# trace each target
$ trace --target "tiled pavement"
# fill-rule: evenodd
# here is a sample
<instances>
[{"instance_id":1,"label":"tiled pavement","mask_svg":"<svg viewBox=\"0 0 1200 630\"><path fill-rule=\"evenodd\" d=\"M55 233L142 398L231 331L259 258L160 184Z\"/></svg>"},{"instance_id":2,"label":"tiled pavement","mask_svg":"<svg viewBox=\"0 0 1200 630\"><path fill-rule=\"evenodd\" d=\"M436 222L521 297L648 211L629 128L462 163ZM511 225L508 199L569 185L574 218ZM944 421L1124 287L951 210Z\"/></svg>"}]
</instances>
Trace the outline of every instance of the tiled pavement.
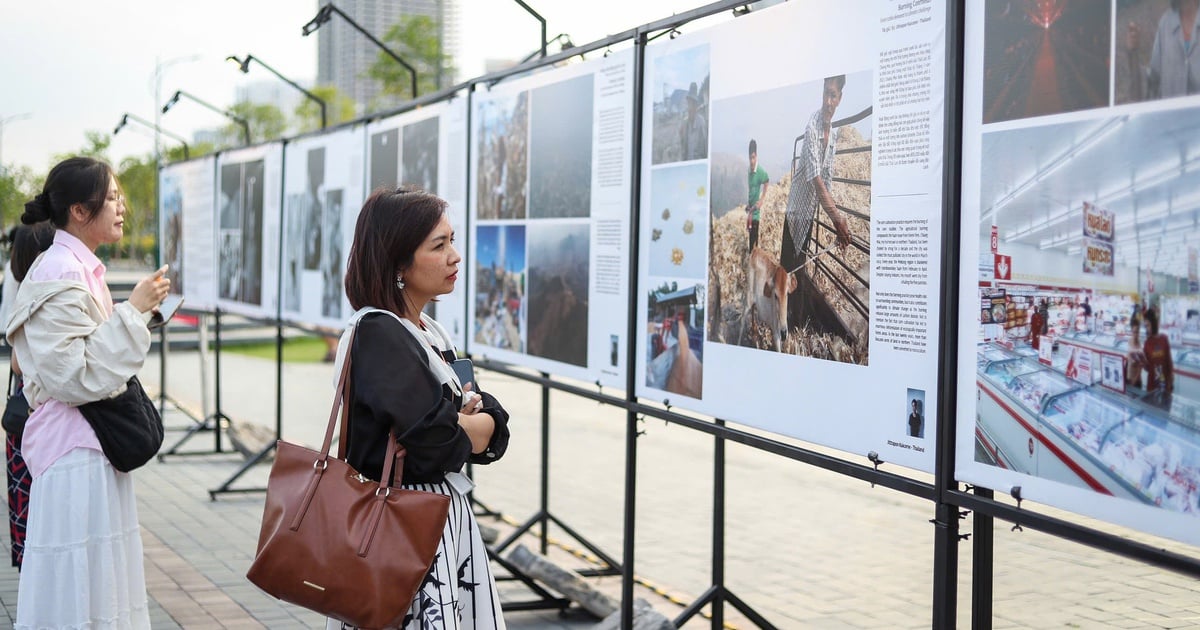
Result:
<instances>
[{"instance_id":1,"label":"tiled pavement","mask_svg":"<svg viewBox=\"0 0 1200 630\"><path fill-rule=\"evenodd\" d=\"M930 621L933 547L930 504L735 444L728 445L726 586L780 628L928 628ZM230 477L243 460L229 453L167 458L135 472L154 628L315 628L323 624L314 614L272 600L243 578L254 550L262 504L262 493L226 494L211 502L207 492ZM994 628L1200 628L1200 584L1195 580L1034 532L1012 533L1007 523L996 523ZM690 602L709 587L712 437L649 420L638 446L636 573L678 602ZM624 413L554 392L552 407L550 512L611 555L621 558L624 437ZM479 379L508 406L513 416L513 442L504 461L476 469L481 501L519 522L538 511L540 457L538 388L485 371ZM310 444L319 442L329 403L331 369L325 364L286 364L283 371L283 438ZM226 352L222 356L224 413L273 427L275 415L275 364ZM167 391L186 407L199 408L199 355L176 352L168 363ZM573 607L564 618L553 611L507 613L510 628L590 628L596 620ZM970 627L970 547L960 548L959 627ZM0 605L10 618L15 611L16 570L0 568ZM636 593L673 618L681 607L641 586ZM269 466L260 464L238 480L234 487L262 488ZM1134 538L1193 555L1199 550L1104 526ZM213 434L200 432L185 445L187 449L212 451ZM152 357L142 375L149 390L159 388L157 357ZM604 592L619 594L619 577L591 579ZM510 583L501 586L506 601L528 598L525 590ZM555 546L549 553L563 564L584 564ZM191 421L173 411L166 418L167 427L183 428ZM726 621L739 629L753 627L746 619L727 610ZM573 548L581 547L552 525L551 533ZM709 622L698 617L685 627L707 627ZM181 433L170 432L168 445Z\"/></svg>"}]
</instances>

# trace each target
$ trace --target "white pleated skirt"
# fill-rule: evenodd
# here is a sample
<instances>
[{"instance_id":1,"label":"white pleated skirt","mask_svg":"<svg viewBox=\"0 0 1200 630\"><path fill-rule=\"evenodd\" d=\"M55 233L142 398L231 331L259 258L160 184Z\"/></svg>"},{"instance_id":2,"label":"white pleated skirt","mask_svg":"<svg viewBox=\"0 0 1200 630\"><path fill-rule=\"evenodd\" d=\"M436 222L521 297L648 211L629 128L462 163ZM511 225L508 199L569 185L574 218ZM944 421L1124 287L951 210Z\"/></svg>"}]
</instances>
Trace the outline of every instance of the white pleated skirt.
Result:
<instances>
[{"instance_id":1,"label":"white pleated skirt","mask_svg":"<svg viewBox=\"0 0 1200 630\"><path fill-rule=\"evenodd\" d=\"M402 484L405 488L448 495L451 499L448 517L433 565L428 576L417 594L401 627L405 630L506 630L500 600L484 543L468 497L448 482L432 484ZM352 626L328 619L326 630L352 630Z\"/></svg>"},{"instance_id":2,"label":"white pleated skirt","mask_svg":"<svg viewBox=\"0 0 1200 630\"><path fill-rule=\"evenodd\" d=\"M49 467L44 474L32 482L24 563L20 574L15 628L19 630L66 629L93 630L150 628L143 564L143 552L132 476L116 471L100 451L77 447Z\"/></svg>"}]
</instances>

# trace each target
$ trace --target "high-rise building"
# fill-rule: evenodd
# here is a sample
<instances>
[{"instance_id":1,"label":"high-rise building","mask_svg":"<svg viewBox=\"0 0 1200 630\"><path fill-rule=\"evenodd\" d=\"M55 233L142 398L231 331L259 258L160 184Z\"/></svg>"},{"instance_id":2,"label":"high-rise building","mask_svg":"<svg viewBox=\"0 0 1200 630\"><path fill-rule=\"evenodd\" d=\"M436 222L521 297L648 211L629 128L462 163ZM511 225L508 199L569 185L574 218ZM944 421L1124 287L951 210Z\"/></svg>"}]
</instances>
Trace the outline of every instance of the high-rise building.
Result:
<instances>
[{"instance_id":1,"label":"high-rise building","mask_svg":"<svg viewBox=\"0 0 1200 630\"><path fill-rule=\"evenodd\" d=\"M367 76L368 69L378 58L381 50L339 16L335 16L318 30L318 85L332 85L355 101L359 114L367 113L368 108L376 111L400 104L404 99L399 97L381 98L382 89L379 82ZM347 15L356 23L381 41L388 30L407 15L428 15L439 25L443 52L453 60L457 51L458 39L457 0L336 0L335 6ZM456 78L452 76L443 76L438 84L443 87L451 86Z\"/></svg>"}]
</instances>

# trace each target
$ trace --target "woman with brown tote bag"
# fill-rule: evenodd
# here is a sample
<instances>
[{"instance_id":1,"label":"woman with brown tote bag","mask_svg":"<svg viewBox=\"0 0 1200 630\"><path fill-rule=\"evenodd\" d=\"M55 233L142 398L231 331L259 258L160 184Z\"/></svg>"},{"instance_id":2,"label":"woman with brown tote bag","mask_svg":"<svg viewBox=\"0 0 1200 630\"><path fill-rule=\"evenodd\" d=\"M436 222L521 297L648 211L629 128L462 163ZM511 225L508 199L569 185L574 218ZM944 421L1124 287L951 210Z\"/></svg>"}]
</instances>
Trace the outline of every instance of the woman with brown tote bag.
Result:
<instances>
[{"instance_id":1,"label":"woman with brown tote bag","mask_svg":"<svg viewBox=\"0 0 1200 630\"><path fill-rule=\"evenodd\" d=\"M505 629L495 582L468 497L472 483L461 471L465 463L488 464L502 457L508 443L507 413L493 396L476 390L473 383L460 383L450 365L457 357L446 330L421 311L438 296L453 292L461 257L453 245L454 234L446 214L446 201L413 187L375 191L365 203L358 219L345 276L347 297L361 319L343 336L335 371L350 358L350 392L346 402L348 414L347 461L363 475L379 481L391 434L407 450L403 466L402 487L447 495L451 498L449 514L434 563L402 623L402 628ZM328 628L345 628L340 622L329 621Z\"/></svg>"}]
</instances>

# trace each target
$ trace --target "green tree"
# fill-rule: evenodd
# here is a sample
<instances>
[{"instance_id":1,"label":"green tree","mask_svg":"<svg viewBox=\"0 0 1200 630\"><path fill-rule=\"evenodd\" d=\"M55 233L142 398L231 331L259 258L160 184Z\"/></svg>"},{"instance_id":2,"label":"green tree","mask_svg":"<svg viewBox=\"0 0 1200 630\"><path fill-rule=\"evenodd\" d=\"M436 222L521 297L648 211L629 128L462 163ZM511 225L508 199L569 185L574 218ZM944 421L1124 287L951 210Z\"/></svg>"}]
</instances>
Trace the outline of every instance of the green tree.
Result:
<instances>
[{"instance_id":1,"label":"green tree","mask_svg":"<svg viewBox=\"0 0 1200 630\"><path fill-rule=\"evenodd\" d=\"M24 204L40 191L41 185L30 168L23 166L5 168L0 166L0 220L5 228L17 224L24 209Z\"/></svg>"},{"instance_id":2,"label":"green tree","mask_svg":"<svg viewBox=\"0 0 1200 630\"><path fill-rule=\"evenodd\" d=\"M250 129L251 143L274 140L283 137L287 129L288 121L279 108L271 104L242 101L235 104L229 108L230 112L246 120ZM225 146L233 147L242 145L242 129L240 125L231 122L220 130Z\"/></svg>"},{"instance_id":3,"label":"green tree","mask_svg":"<svg viewBox=\"0 0 1200 630\"><path fill-rule=\"evenodd\" d=\"M107 153L112 141L112 135L94 130L90 130L85 133L85 144L79 151L57 154L53 157L51 166L71 157L77 156L92 157L106 162L111 163Z\"/></svg>"},{"instance_id":4,"label":"green tree","mask_svg":"<svg viewBox=\"0 0 1200 630\"><path fill-rule=\"evenodd\" d=\"M440 35L441 30L437 21L428 15L408 15L403 17L384 34L381 41L417 70L417 95L434 92L449 85L455 72L452 59L443 52ZM411 76L407 69L381 50L375 62L368 68L367 76L381 82L383 93L405 99L411 98Z\"/></svg>"},{"instance_id":5,"label":"green tree","mask_svg":"<svg viewBox=\"0 0 1200 630\"><path fill-rule=\"evenodd\" d=\"M136 260L144 253L153 248L156 241L157 211L156 187L157 169L152 154L142 157L128 157L121 161L118 169L118 178L121 183L126 199L125 227L122 239L115 248L114 255Z\"/></svg>"},{"instance_id":6,"label":"green tree","mask_svg":"<svg viewBox=\"0 0 1200 630\"><path fill-rule=\"evenodd\" d=\"M314 86L309 91L325 102L327 125L331 127L335 125L355 118L355 101L332 85ZM305 97L295 109L294 114L297 130L302 133L319 129L321 124L321 110L318 104L311 99Z\"/></svg>"}]
</instances>

